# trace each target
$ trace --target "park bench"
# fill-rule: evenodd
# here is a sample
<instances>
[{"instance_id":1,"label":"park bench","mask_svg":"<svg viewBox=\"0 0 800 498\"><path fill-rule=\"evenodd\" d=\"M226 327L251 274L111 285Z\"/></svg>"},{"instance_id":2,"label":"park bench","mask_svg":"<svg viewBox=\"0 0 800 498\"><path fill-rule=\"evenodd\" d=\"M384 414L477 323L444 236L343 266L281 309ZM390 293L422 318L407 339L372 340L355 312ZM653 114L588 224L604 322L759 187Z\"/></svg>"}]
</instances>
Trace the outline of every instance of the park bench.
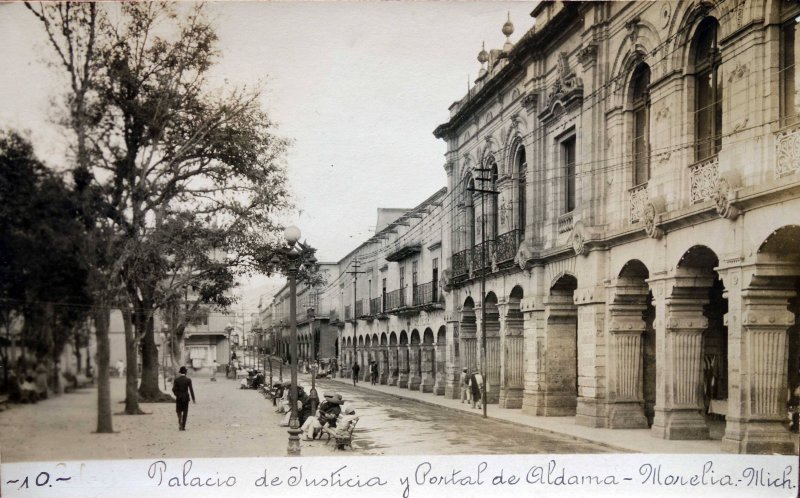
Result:
<instances>
[{"instance_id":1,"label":"park bench","mask_svg":"<svg viewBox=\"0 0 800 498\"><path fill-rule=\"evenodd\" d=\"M341 433L337 432L334 438L334 445L335 443L334 450L340 449L344 450L345 446L349 446L352 450L352 443L353 433L358 423L359 419L355 419L350 425L347 431ZM320 437L324 435L328 436L326 443L330 441L330 432L324 432Z\"/></svg>"}]
</instances>

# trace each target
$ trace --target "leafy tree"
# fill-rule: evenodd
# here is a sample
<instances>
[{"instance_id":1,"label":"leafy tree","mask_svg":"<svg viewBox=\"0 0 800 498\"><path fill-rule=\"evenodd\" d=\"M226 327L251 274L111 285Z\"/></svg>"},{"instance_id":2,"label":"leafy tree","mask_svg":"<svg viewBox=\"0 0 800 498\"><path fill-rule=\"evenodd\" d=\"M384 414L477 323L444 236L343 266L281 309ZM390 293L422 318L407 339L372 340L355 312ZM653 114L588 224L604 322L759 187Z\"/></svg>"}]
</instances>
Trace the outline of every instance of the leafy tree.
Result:
<instances>
[{"instance_id":1,"label":"leafy tree","mask_svg":"<svg viewBox=\"0 0 800 498\"><path fill-rule=\"evenodd\" d=\"M157 383L157 362L152 314L174 300L175 287L163 287L162 282L172 274L183 274L187 284L204 290L208 300L224 305L228 274L247 272L256 267L256 258L277 239L274 213L288 206L283 157L289 142L273 134L274 125L260 106L261 88L212 89L207 76L218 55L216 34L201 5L186 9L160 3L126 3L109 8L92 4L28 5L41 22L71 83L65 97L66 124L74 134L75 168L88 193L84 206L93 206L95 265L97 310L106 310L119 298L129 306L134 335L129 348L141 339L144 371L138 393L144 399L162 398ZM223 271L217 262L192 272L172 268L162 242L170 240L174 226L165 220L179 220L187 227L204 227L214 221L222 243L218 248L230 257ZM102 340L107 347L107 315L95 314L99 354ZM107 387L108 350L98 356L99 378ZM98 431L110 430L110 422L101 424L99 410ZM188 230L183 235L204 236L202 230ZM185 246L199 242L190 238Z\"/></svg>"}]
</instances>

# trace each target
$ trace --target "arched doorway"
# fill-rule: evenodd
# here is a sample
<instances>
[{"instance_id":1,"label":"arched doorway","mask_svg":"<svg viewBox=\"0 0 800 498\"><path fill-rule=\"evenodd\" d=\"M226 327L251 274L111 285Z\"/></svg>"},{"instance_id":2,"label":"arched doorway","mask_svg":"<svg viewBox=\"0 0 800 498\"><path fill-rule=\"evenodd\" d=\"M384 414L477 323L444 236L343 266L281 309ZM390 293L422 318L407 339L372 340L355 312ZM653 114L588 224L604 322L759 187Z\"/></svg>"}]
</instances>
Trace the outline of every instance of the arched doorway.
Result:
<instances>
[{"instance_id":1,"label":"arched doorway","mask_svg":"<svg viewBox=\"0 0 800 498\"><path fill-rule=\"evenodd\" d=\"M521 408L523 395L525 365L524 364L524 349L523 318L520 308L521 301L524 295L521 286L515 286L509 296L505 313L502 341L503 360L502 365L502 385L500 393L500 405L505 408Z\"/></svg>"},{"instance_id":2,"label":"arched doorway","mask_svg":"<svg viewBox=\"0 0 800 498\"><path fill-rule=\"evenodd\" d=\"M613 290L613 296L609 304L608 371L608 428L642 428L652 426L655 406L656 384L655 332L653 328L655 309L652 305L652 295L648 289L649 270L640 260L630 260L622 267Z\"/></svg>"},{"instance_id":3,"label":"arched doorway","mask_svg":"<svg viewBox=\"0 0 800 498\"><path fill-rule=\"evenodd\" d=\"M800 286L800 225L786 225L772 232L760 245L752 263L740 272L738 268L729 268L727 274L722 270L726 285L732 285L731 294L740 296L740 321L728 316L732 347L738 346L742 349L730 357L732 381L728 388L730 417L738 423L727 423L722 450L743 453L769 454L776 453L795 454L797 436L791 432L790 421L797 425L798 419L788 413L788 407L797 405L799 400L793 394L800 384L800 339L798 335L798 306Z\"/></svg>"},{"instance_id":4,"label":"arched doorway","mask_svg":"<svg viewBox=\"0 0 800 498\"><path fill-rule=\"evenodd\" d=\"M654 435L667 439L721 439L724 432L727 409L728 372L727 367L727 330L722 319L727 310L727 299L723 297L724 288L715 269L719 262L715 253L706 246L698 245L686 250L676 266L672 289L665 301L665 330L663 354L657 354L657 363L664 366L663 386L658 384L654 421L651 429Z\"/></svg>"},{"instance_id":5,"label":"arched doorway","mask_svg":"<svg viewBox=\"0 0 800 498\"><path fill-rule=\"evenodd\" d=\"M499 311L497 306L498 300L494 292L490 292L486 295L485 302L485 311L486 315L484 320L485 328L484 332L486 341L486 364L485 368L486 382L486 402L490 404L498 403L499 399L501 366L500 329Z\"/></svg>"}]
</instances>

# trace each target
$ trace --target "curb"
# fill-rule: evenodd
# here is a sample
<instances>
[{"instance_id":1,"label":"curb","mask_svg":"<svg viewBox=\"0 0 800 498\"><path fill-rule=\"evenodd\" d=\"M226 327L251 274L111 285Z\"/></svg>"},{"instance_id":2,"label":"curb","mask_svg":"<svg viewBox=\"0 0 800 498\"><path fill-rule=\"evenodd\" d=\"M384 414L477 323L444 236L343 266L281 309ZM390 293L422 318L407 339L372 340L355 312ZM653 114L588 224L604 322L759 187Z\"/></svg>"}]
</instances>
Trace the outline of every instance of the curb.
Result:
<instances>
[{"instance_id":1,"label":"curb","mask_svg":"<svg viewBox=\"0 0 800 498\"><path fill-rule=\"evenodd\" d=\"M589 443L596 445L621 453L641 453L641 452L617 446L583 437L570 434L551 429L534 426L519 422L508 420L487 414L487 419L517 427L523 427L540 433L556 435L570 439L576 442ZM482 412L474 412L436 403L431 401L419 399L398 394L385 392L381 390L377 390L367 387L353 386L337 378L335 379L326 379L333 382L345 384L352 388L375 393L379 393L399 399L448 410L454 412L482 418Z\"/></svg>"}]
</instances>

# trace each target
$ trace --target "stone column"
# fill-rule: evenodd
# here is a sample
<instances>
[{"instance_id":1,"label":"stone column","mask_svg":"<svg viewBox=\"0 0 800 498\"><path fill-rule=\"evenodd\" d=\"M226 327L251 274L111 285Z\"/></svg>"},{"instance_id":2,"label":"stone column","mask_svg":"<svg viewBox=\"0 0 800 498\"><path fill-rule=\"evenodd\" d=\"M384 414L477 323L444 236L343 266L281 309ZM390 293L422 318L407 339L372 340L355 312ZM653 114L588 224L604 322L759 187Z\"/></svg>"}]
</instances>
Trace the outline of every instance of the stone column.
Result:
<instances>
[{"instance_id":1,"label":"stone column","mask_svg":"<svg viewBox=\"0 0 800 498\"><path fill-rule=\"evenodd\" d=\"M577 396L577 311L571 296L549 296L545 303L545 325L543 385L542 405L540 409L542 416L571 416L576 414Z\"/></svg>"},{"instance_id":2,"label":"stone column","mask_svg":"<svg viewBox=\"0 0 800 498\"><path fill-rule=\"evenodd\" d=\"M381 346L379 354L380 355L379 366L379 383L382 385L386 385L388 381L389 375L388 352L388 347L384 345L385 346Z\"/></svg>"},{"instance_id":3,"label":"stone column","mask_svg":"<svg viewBox=\"0 0 800 498\"><path fill-rule=\"evenodd\" d=\"M608 427L613 429L622 428L647 428L647 420L644 414L644 402L642 384L642 336L647 326L642 316L646 307L647 288L618 286L615 290L614 302L609 304L610 323L609 328L608 363Z\"/></svg>"},{"instance_id":4,"label":"stone column","mask_svg":"<svg viewBox=\"0 0 800 498\"><path fill-rule=\"evenodd\" d=\"M419 388L420 391L426 393L433 392L434 382L435 382L434 373L434 344L423 344L420 348L419 354L421 354L421 378Z\"/></svg>"},{"instance_id":5,"label":"stone column","mask_svg":"<svg viewBox=\"0 0 800 498\"><path fill-rule=\"evenodd\" d=\"M436 345L434 347L434 360L435 364L434 371L434 384L432 392L436 395L446 395L446 387L449 369L446 359L447 357L446 344L442 344L437 341Z\"/></svg>"},{"instance_id":6,"label":"stone column","mask_svg":"<svg viewBox=\"0 0 800 498\"><path fill-rule=\"evenodd\" d=\"M403 388L408 388L409 374L408 368L407 366L409 362L409 350L408 345L400 345L398 349L399 351L398 362L399 360L399 370L398 387Z\"/></svg>"},{"instance_id":7,"label":"stone column","mask_svg":"<svg viewBox=\"0 0 800 498\"><path fill-rule=\"evenodd\" d=\"M446 357L446 377L444 383L444 394L446 398L453 399L458 399L460 396L459 375L462 367L463 349L459 335L459 323L454 315L446 316L447 338L447 343L445 351Z\"/></svg>"},{"instance_id":8,"label":"stone column","mask_svg":"<svg viewBox=\"0 0 800 498\"><path fill-rule=\"evenodd\" d=\"M504 408L522 408L524 372L524 343L522 315L518 309L510 310L507 305L500 307L501 343L501 350L503 354L501 365L501 383L499 397L500 406Z\"/></svg>"},{"instance_id":9,"label":"stone column","mask_svg":"<svg viewBox=\"0 0 800 498\"><path fill-rule=\"evenodd\" d=\"M729 368L731 372L726 429L722 442L723 451L753 454L794 454L796 437L783 426L787 412L786 403L788 392L788 328L794 324L795 318L793 312L787 309L789 300L797 295L791 283L783 279L771 280L760 276L753 277L749 288L741 289L742 274L735 268L724 277L729 309L725 319L729 336ZM759 268L760 272L769 273L763 268Z\"/></svg>"},{"instance_id":10,"label":"stone column","mask_svg":"<svg viewBox=\"0 0 800 498\"><path fill-rule=\"evenodd\" d=\"M709 433L702 411L702 334L709 324L703 313L703 307L708 301L708 293L714 278L688 276L674 278L672 291L668 297L663 297L666 293L660 294L658 288L654 289L656 312L657 367L663 374L657 376L657 389L654 421L651 431L654 436L666 439L708 439Z\"/></svg>"},{"instance_id":11,"label":"stone column","mask_svg":"<svg viewBox=\"0 0 800 498\"><path fill-rule=\"evenodd\" d=\"M545 308L541 301L532 297L523 299L521 309L524 318L523 323L523 328L526 362L522 409L524 413L538 416L544 414L545 398L544 380L545 336Z\"/></svg>"},{"instance_id":12,"label":"stone column","mask_svg":"<svg viewBox=\"0 0 800 498\"><path fill-rule=\"evenodd\" d=\"M390 386L397 386L398 384L399 371L398 346L394 345L389 347L389 367L388 380L387 384Z\"/></svg>"},{"instance_id":13,"label":"stone column","mask_svg":"<svg viewBox=\"0 0 800 498\"><path fill-rule=\"evenodd\" d=\"M408 389L413 390L417 390L420 388L421 376L419 360L420 350L419 344L411 344L409 347L409 366Z\"/></svg>"}]
</instances>

